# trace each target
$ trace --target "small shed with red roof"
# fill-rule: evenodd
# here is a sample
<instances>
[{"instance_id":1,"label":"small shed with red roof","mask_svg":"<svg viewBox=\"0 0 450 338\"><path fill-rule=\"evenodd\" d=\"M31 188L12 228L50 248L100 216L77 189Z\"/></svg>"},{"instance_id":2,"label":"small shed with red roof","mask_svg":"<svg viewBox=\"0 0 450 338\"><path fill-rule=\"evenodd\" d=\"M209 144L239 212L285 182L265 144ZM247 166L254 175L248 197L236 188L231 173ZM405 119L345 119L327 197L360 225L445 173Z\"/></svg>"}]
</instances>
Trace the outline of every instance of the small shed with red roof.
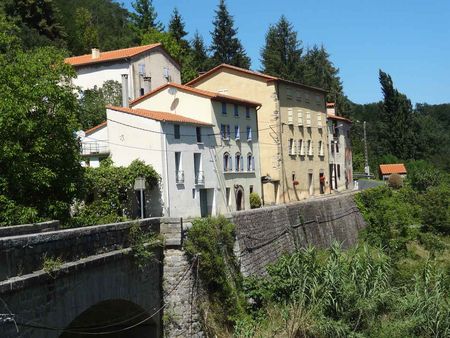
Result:
<instances>
[{"instance_id":1,"label":"small shed with red roof","mask_svg":"<svg viewBox=\"0 0 450 338\"><path fill-rule=\"evenodd\" d=\"M389 176L394 173L398 174L404 178L405 176L406 178L407 171L405 166L402 162L397 164L380 164L379 166L379 170L381 177L382 175L383 180L385 180L389 179Z\"/></svg>"}]
</instances>

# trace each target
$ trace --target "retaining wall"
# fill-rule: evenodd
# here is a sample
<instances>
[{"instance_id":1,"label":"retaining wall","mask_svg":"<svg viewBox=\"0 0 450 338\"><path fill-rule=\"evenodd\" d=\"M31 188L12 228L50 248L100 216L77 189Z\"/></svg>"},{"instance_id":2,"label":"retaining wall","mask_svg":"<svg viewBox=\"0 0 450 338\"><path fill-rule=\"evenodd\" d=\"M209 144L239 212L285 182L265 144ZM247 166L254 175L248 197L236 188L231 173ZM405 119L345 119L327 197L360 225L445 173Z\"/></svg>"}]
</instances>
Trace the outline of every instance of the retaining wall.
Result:
<instances>
[{"instance_id":1,"label":"retaining wall","mask_svg":"<svg viewBox=\"0 0 450 338\"><path fill-rule=\"evenodd\" d=\"M345 194L302 201L295 203L232 213L231 218L236 227L238 245L237 252L240 259L242 273L246 276L255 274L260 275L265 275L267 265L272 264L283 254L292 252L298 248L313 246L321 248L329 247L335 241L341 242L344 249L356 243L359 231L366 226L362 216L357 208L353 198L354 194Z\"/></svg>"}]
</instances>

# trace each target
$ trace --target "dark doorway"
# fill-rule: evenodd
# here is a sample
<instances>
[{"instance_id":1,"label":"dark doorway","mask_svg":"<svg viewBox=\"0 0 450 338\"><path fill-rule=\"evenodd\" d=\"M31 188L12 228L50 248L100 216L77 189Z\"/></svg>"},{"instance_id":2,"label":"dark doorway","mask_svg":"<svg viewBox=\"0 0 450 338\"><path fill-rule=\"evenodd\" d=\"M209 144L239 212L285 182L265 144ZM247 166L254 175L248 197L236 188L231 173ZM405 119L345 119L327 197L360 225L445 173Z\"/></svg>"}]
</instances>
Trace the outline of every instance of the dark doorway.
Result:
<instances>
[{"instance_id":1,"label":"dark doorway","mask_svg":"<svg viewBox=\"0 0 450 338\"><path fill-rule=\"evenodd\" d=\"M205 189L201 189L199 190L200 196L200 209L201 217L207 217L208 215L208 207L207 190Z\"/></svg>"},{"instance_id":2,"label":"dark doorway","mask_svg":"<svg viewBox=\"0 0 450 338\"><path fill-rule=\"evenodd\" d=\"M324 194L325 192L325 178L324 173L319 173L320 189L320 194Z\"/></svg>"},{"instance_id":3,"label":"dark doorway","mask_svg":"<svg viewBox=\"0 0 450 338\"><path fill-rule=\"evenodd\" d=\"M240 186L239 186L236 191L236 209L237 211L244 210L244 192L242 187Z\"/></svg>"}]
</instances>

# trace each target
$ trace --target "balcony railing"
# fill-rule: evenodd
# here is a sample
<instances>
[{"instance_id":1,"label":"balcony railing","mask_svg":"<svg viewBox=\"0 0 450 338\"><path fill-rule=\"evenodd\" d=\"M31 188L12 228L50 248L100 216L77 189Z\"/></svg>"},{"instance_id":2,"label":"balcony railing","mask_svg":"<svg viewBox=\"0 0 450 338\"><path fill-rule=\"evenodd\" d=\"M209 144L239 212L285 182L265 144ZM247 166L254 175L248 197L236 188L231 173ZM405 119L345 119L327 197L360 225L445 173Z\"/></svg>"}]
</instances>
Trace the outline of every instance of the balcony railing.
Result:
<instances>
[{"instance_id":1,"label":"balcony railing","mask_svg":"<svg viewBox=\"0 0 450 338\"><path fill-rule=\"evenodd\" d=\"M204 172L202 171L198 171L195 176L195 184L198 185L203 185L205 182Z\"/></svg>"},{"instance_id":2,"label":"balcony railing","mask_svg":"<svg viewBox=\"0 0 450 338\"><path fill-rule=\"evenodd\" d=\"M109 154L110 150L108 145L102 142L92 142L88 143L82 143L82 147L81 152L82 155L96 155Z\"/></svg>"},{"instance_id":3,"label":"balcony railing","mask_svg":"<svg viewBox=\"0 0 450 338\"><path fill-rule=\"evenodd\" d=\"M183 170L180 170L176 171L176 183L179 184L183 184L184 182L184 172Z\"/></svg>"}]
</instances>

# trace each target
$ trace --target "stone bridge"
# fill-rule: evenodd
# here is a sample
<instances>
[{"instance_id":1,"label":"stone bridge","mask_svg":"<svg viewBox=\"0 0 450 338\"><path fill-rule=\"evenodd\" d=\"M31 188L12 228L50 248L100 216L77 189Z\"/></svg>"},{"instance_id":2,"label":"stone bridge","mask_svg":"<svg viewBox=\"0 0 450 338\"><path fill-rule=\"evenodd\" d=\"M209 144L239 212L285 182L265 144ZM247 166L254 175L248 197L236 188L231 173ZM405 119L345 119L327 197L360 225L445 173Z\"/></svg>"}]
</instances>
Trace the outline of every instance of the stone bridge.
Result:
<instances>
[{"instance_id":1,"label":"stone bridge","mask_svg":"<svg viewBox=\"0 0 450 338\"><path fill-rule=\"evenodd\" d=\"M185 295L191 294L192 282L188 263L181 250L182 223L180 219L153 218L138 222L144 233L162 233L165 245L152 248L153 257L148 264L139 268L130 245L130 229L133 223L129 222L81 228L41 232L0 238L0 337L31 337L36 338L101 336L106 337L162 337L163 313L170 313L177 325L167 325L171 332L166 331L167 336L196 336L199 330L195 310L188 303L179 304L180 294ZM44 261L49 268L44 269Z\"/></svg>"}]
</instances>

